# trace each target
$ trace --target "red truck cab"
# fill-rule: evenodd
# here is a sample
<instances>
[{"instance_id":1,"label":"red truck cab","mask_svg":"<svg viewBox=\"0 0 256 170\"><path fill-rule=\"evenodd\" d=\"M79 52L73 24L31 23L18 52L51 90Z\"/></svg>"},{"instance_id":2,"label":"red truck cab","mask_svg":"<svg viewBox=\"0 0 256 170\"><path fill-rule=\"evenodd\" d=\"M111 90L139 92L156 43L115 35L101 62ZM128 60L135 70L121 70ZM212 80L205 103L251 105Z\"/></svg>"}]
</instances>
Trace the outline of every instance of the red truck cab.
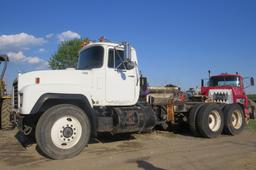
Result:
<instances>
[{"instance_id":1,"label":"red truck cab","mask_svg":"<svg viewBox=\"0 0 256 170\"><path fill-rule=\"evenodd\" d=\"M249 114L248 98L245 92L244 78L241 75L237 74L230 74L225 73L218 75L210 76L207 86L204 86L204 82L202 79L201 94L210 97L214 102L219 103L223 103L230 104L237 103L241 106L244 111L246 119L247 118L249 118ZM254 85L254 81L252 77L251 80L251 85Z\"/></svg>"}]
</instances>

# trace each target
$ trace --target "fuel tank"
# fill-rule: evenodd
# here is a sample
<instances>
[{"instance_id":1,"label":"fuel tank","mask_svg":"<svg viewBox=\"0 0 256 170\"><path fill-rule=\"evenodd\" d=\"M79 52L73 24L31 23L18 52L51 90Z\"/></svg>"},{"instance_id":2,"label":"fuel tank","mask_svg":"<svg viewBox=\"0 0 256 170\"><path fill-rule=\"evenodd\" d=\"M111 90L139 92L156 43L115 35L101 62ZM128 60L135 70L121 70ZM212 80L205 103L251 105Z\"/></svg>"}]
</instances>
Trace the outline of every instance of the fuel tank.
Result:
<instances>
[{"instance_id":1,"label":"fuel tank","mask_svg":"<svg viewBox=\"0 0 256 170\"><path fill-rule=\"evenodd\" d=\"M141 132L147 132L152 130L155 126L157 122L156 114L150 106L146 105L135 105L137 106L127 107L118 107L114 108L113 119L113 128L112 133L116 134L121 133Z\"/></svg>"}]
</instances>

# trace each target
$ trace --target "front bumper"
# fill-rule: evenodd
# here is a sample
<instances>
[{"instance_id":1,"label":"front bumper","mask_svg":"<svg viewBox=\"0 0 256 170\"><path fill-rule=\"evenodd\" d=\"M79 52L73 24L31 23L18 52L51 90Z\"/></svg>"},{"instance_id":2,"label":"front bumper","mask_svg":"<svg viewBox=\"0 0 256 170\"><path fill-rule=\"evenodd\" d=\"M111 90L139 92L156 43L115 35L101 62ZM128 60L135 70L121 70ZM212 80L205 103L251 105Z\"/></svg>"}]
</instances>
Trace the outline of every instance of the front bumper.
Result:
<instances>
[{"instance_id":1,"label":"front bumper","mask_svg":"<svg viewBox=\"0 0 256 170\"><path fill-rule=\"evenodd\" d=\"M21 115L19 112L15 112L15 110L12 115L12 120L16 127L22 132L26 135L29 135L32 131L33 129L31 125L30 127L27 123L23 123L25 122L25 116Z\"/></svg>"},{"instance_id":2,"label":"front bumper","mask_svg":"<svg viewBox=\"0 0 256 170\"><path fill-rule=\"evenodd\" d=\"M18 129L22 131L23 129L23 122L24 116L23 116L18 112L14 110L12 113L11 117L12 115L11 121L12 119L12 121Z\"/></svg>"}]
</instances>

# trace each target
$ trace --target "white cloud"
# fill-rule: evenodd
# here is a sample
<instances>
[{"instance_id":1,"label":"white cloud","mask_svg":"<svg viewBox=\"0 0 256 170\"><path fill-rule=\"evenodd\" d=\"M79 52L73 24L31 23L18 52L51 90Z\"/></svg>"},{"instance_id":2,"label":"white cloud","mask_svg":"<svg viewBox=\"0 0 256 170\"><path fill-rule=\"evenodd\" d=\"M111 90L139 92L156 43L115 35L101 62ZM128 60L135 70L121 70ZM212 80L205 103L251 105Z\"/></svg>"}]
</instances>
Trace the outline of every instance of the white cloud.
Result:
<instances>
[{"instance_id":1,"label":"white cloud","mask_svg":"<svg viewBox=\"0 0 256 170\"><path fill-rule=\"evenodd\" d=\"M16 53L14 52L10 52L6 54L8 55L10 60L13 61L20 61L24 59L25 58L27 57L25 56L24 56L22 52L21 51Z\"/></svg>"},{"instance_id":2,"label":"white cloud","mask_svg":"<svg viewBox=\"0 0 256 170\"><path fill-rule=\"evenodd\" d=\"M18 33L20 34L4 35L0 35L0 51L4 51L4 52L12 50L10 51L13 51L26 50L34 46L39 46L46 42L45 39L38 37L36 37L32 35L25 33Z\"/></svg>"},{"instance_id":3,"label":"white cloud","mask_svg":"<svg viewBox=\"0 0 256 170\"><path fill-rule=\"evenodd\" d=\"M49 39L53 37L55 35L52 33L48 34L47 33L46 38L48 38Z\"/></svg>"},{"instance_id":4,"label":"white cloud","mask_svg":"<svg viewBox=\"0 0 256 170\"><path fill-rule=\"evenodd\" d=\"M42 52L40 53L47 51L43 48L41 48L37 51L40 52Z\"/></svg>"},{"instance_id":5,"label":"white cloud","mask_svg":"<svg viewBox=\"0 0 256 170\"><path fill-rule=\"evenodd\" d=\"M49 63L45 61L46 62L44 62L39 65L37 65L36 69L38 70L49 69L50 67L49 68Z\"/></svg>"},{"instance_id":6,"label":"white cloud","mask_svg":"<svg viewBox=\"0 0 256 170\"><path fill-rule=\"evenodd\" d=\"M48 68L49 66L48 67L48 62L38 57L34 56L26 56L22 53L24 52L18 51L20 52L10 52L6 54L8 55L10 60L13 61L17 61L22 62L33 65L37 65L41 68L43 69L44 68Z\"/></svg>"},{"instance_id":7,"label":"white cloud","mask_svg":"<svg viewBox=\"0 0 256 170\"><path fill-rule=\"evenodd\" d=\"M69 30L70 31L63 32L57 36L60 42L61 41L62 41L74 39L80 39L81 37L78 33L74 32L73 32Z\"/></svg>"},{"instance_id":8,"label":"white cloud","mask_svg":"<svg viewBox=\"0 0 256 170\"><path fill-rule=\"evenodd\" d=\"M37 57L27 57L23 60L26 62L30 64L40 64L38 63L45 61Z\"/></svg>"}]
</instances>

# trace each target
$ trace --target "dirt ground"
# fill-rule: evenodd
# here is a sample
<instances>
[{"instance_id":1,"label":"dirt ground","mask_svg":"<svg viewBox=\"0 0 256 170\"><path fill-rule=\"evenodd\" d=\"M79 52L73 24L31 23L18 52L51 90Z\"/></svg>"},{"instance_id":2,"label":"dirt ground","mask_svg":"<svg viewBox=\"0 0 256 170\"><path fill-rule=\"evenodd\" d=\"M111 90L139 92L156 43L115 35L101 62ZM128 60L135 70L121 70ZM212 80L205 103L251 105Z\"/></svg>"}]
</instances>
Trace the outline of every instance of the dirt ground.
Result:
<instances>
[{"instance_id":1,"label":"dirt ground","mask_svg":"<svg viewBox=\"0 0 256 170\"><path fill-rule=\"evenodd\" d=\"M110 170L140 169L149 170L175 169L184 170L199 170L203 169L212 170L218 169L233 170L256 170L256 130L250 129L246 129L240 135L233 137L223 135L215 139L206 139L193 137L187 132L166 132L156 131L150 134L118 135L117 136L105 135L101 136L99 140L91 141L87 148L78 156L72 159L59 161L51 160L41 156L39 149L33 144L24 148L19 141L24 143L28 143L25 138L16 131L4 132L0 131L0 170L18 169L21 170L37 169L42 170L80 170L91 169L95 170L99 169Z\"/></svg>"}]
</instances>

